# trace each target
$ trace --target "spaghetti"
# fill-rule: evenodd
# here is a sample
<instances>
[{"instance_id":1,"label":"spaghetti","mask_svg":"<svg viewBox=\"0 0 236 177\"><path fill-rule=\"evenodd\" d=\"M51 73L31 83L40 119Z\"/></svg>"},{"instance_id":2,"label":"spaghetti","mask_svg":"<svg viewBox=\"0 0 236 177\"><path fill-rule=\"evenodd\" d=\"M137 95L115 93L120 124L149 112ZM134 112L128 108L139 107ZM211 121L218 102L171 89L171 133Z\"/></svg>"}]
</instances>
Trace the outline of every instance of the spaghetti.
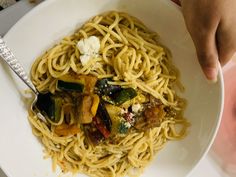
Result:
<instances>
[{"instance_id":1,"label":"spaghetti","mask_svg":"<svg viewBox=\"0 0 236 177\"><path fill-rule=\"evenodd\" d=\"M64 172L70 172L75 173L79 172L96 177L107 177L128 176L140 175L145 167L147 166L157 152L163 148L167 141L172 140L181 140L186 134L189 124L183 116L184 105L185 101L177 96L173 86L177 84L177 71L171 63L169 52L162 46L158 43L158 35L150 30L137 19L125 13L115 12L108 12L103 14L96 16L86 23L73 34L62 39L60 43L55 45L36 60L32 66L31 73L32 80L38 91L45 93L49 92L53 95L63 95L63 99L61 103L60 115L57 121L47 118L47 123L41 120L31 112L29 114L29 120L32 125L33 132L42 142L45 148L46 157L51 157L53 162L53 170L58 164ZM87 81L96 78L96 81L109 78L106 83L111 86L115 86L126 91L134 90L136 95L118 106L109 100L106 106L108 113L118 109L118 107L120 111L119 115L132 116L141 117L134 123L129 122L128 130L124 133L112 133L106 136L106 131L101 131L104 139L98 143L92 143L88 138L85 130L87 125L78 121L77 104L74 100L81 95L76 93L70 94L57 88L60 80L66 81L65 76L72 76L78 79L90 77ZM82 54L78 47L78 42L85 39L89 39L92 35L96 37L100 40L100 48L98 53L90 56L88 61L85 64L81 62L81 56L87 54ZM103 95L98 97L92 92L91 103L94 106L94 100L101 100L105 98ZM87 92L81 99L89 101L89 94ZM127 114L129 108L132 108L133 113ZM91 108L91 115L97 106ZM151 119L158 115L158 121ZM143 111L137 110L143 105ZM180 125L180 132L175 128ZM116 130L111 127L111 132ZM115 121L112 119L112 127ZM99 126L94 126L101 130Z\"/></svg>"}]
</instances>

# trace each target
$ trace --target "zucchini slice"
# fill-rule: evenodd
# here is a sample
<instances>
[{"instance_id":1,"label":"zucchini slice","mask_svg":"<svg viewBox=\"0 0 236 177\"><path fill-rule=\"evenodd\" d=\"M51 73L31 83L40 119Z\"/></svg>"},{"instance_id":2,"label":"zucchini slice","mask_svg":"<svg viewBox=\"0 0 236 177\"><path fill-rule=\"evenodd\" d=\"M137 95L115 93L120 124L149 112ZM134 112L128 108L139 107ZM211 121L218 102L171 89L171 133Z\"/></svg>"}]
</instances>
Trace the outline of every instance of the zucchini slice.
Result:
<instances>
[{"instance_id":1,"label":"zucchini slice","mask_svg":"<svg viewBox=\"0 0 236 177\"><path fill-rule=\"evenodd\" d=\"M126 88L124 89L123 89L119 92L113 95L112 94L112 98L116 105L120 105L127 101L132 99L137 96L137 92L132 88Z\"/></svg>"},{"instance_id":2,"label":"zucchini slice","mask_svg":"<svg viewBox=\"0 0 236 177\"><path fill-rule=\"evenodd\" d=\"M62 103L63 101L61 97L56 97L54 96L50 93L42 94L40 93L37 100L36 105L37 109L46 117L50 119L52 121L57 123L60 119L61 115L61 111Z\"/></svg>"},{"instance_id":3,"label":"zucchini slice","mask_svg":"<svg viewBox=\"0 0 236 177\"><path fill-rule=\"evenodd\" d=\"M84 90L84 85L80 83L76 83L68 82L60 80L58 80L57 84L57 88L64 91L70 91L83 92Z\"/></svg>"},{"instance_id":4,"label":"zucchini slice","mask_svg":"<svg viewBox=\"0 0 236 177\"><path fill-rule=\"evenodd\" d=\"M70 91L83 92L84 90L85 81L83 80L76 79L76 78L71 75L65 75L61 77L60 77L58 81L57 82L57 88L64 91Z\"/></svg>"}]
</instances>

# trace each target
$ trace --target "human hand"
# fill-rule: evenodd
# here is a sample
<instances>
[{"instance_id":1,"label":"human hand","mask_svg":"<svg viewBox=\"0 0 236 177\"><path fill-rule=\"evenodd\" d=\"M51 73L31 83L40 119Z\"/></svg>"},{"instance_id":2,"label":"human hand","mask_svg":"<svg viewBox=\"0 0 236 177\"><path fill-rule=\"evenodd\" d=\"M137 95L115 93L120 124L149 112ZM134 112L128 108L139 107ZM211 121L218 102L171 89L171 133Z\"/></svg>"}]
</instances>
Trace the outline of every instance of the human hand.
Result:
<instances>
[{"instance_id":1,"label":"human hand","mask_svg":"<svg viewBox=\"0 0 236 177\"><path fill-rule=\"evenodd\" d=\"M183 14L187 28L192 38L195 45L198 58L200 64L208 80L216 81L218 72L218 60L222 66L226 64L229 61L236 51L236 0L181 0L181 3Z\"/></svg>"}]
</instances>

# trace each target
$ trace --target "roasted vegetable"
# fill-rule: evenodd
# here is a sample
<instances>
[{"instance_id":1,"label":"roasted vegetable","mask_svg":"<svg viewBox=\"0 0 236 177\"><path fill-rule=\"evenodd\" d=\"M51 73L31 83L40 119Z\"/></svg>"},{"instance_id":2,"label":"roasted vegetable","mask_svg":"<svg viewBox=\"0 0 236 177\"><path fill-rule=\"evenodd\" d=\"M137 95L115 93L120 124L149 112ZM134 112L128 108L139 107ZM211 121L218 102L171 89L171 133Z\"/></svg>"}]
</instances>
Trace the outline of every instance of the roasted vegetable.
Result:
<instances>
[{"instance_id":1,"label":"roasted vegetable","mask_svg":"<svg viewBox=\"0 0 236 177\"><path fill-rule=\"evenodd\" d=\"M93 101L93 103L91 108L91 112L94 117L96 115L100 100L99 96L95 94L92 95Z\"/></svg>"},{"instance_id":2,"label":"roasted vegetable","mask_svg":"<svg viewBox=\"0 0 236 177\"><path fill-rule=\"evenodd\" d=\"M54 96L50 93L45 93L47 94L40 94L38 95L38 99L36 103L36 107L44 116L48 118L52 121L57 123L60 119L61 115L62 99L63 98Z\"/></svg>"},{"instance_id":3,"label":"roasted vegetable","mask_svg":"<svg viewBox=\"0 0 236 177\"><path fill-rule=\"evenodd\" d=\"M110 136L111 132L109 131L104 123L100 117L96 116L93 118L93 122L98 130L102 133L105 138L108 138Z\"/></svg>"},{"instance_id":4,"label":"roasted vegetable","mask_svg":"<svg viewBox=\"0 0 236 177\"><path fill-rule=\"evenodd\" d=\"M137 96L137 92L132 88L127 88L123 89L121 86L117 85L110 85L108 82L113 80L110 78L105 78L98 81L97 82L96 86L97 90L96 90L98 94L102 97L103 100L107 102L115 105L119 105Z\"/></svg>"},{"instance_id":5,"label":"roasted vegetable","mask_svg":"<svg viewBox=\"0 0 236 177\"><path fill-rule=\"evenodd\" d=\"M164 108L164 110L166 113L166 117L172 117L173 118L178 116L178 111L173 108L167 106L167 107Z\"/></svg>"},{"instance_id":6,"label":"roasted vegetable","mask_svg":"<svg viewBox=\"0 0 236 177\"><path fill-rule=\"evenodd\" d=\"M92 122L92 118L96 115L98 108L100 100L99 96L95 94L91 95L86 95L81 98L83 99L77 99L78 112L79 123L83 124L87 124Z\"/></svg>"},{"instance_id":7,"label":"roasted vegetable","mask_svg":"<svg viewBox=\"0 0 236 177\"><path fill-rule=\"evenodd\" d=\"M110 104L105 104L105 106L109 115L111 118L115 116L121 115L121 114L123 111L124 110L120 107Z\"/></svg>"},{"instance_id":8,"label":"roasted vegetable","mask_svg":"<svg viewBox=\"0 0 236 177\"><path fill-rule=\"evenodd\" d=\"M65 105L63 105L64 117L64 122L69 125L74 123L74 112L75 110L73 105L69 104Z\"/></svg>"},{"instance_id":9,"label":"roasted vegetable","mask_svg":"<svg viewBox=\"0 0 236 177\"><path fill-rule=\"evenodd\" d=\"M54 115L54 120L52 121L57 122L59 121L61 117L61 113L62 103L63 102L61 97L56 97L54 95L52 99L54 100L54 112L55 110Z\"/></svg>"},{"instance_id":10,"label":"roasted vegetable","mask_svg":"<svg viewBox=\"0 0 236 177\"><path fill-rule=\"evenodd\" d=\"M154 106L149 108L149 107L145 109L144 114L144 115L146 119L147 123L152 124L159 124L164 117L165 115L164 106L162 105L158 106Z\"/></svg>"},{"instance_id":11,"label":"roasted vegetable","mask_svg":"<svg viewBox=\"0 0 236 177\"><path fill-rule=\"evenodd\" d=\"M123 118L123 117L116 115L111 117L112 123L112 131L111 131L114 135L118 133L121 134L126 134L131 126L132 125Z\"/></svg>"},{"instance_id":12,"label":"roasted vegetable","mask_svg":"<svg viewBox=\"0 0 236 177\"><path fill-rule=\"evenodd\" d=\"M76 83L72 83L59 80L58 80L57 84L57 88L64 91L72 91L83 92L84 88L84 85L82 84Z\"/></svg>"},{"instance_id":13,"label":"roasted vegetable","mask_svg":"<svg viewBox=\"0 0 236 177\"><path fill-rule=\"evenodd\" d=\"M57 88L64 91L71 91L82 92L84 91L84 87L85 83L83 80L79 80L75 78L71 75L66 75L61 77L60 77L58 81L57 82Z\"/></svg>"},{"instance_id":14,"label":"roasted vegetable","mask_svg":"<svg viewBox=\"0 0 236 177\"><path fill-rule=\"evenodd\" d=\"M104 95L102 96L102 100L103 100L108 103L115 105L117 103L115 103L113 99L112 101L112 98L110 96Z\"/></svg>"},{"instance_id":15,"label":"roasted vegetable","mask_svg":"<svg viewBox=\"0 0 236 177\"><path fill-rule=\"evenodd\" d=\"M139 117L136 121L134 127L139 130L146 130L153 127L159 126L160 124L163 120L166 114L166 112L164 110L164 106L162 105L156 105L154 106L150 106L145 109L144 112L143 116Z\"/></svg>"},{"instance_id":16,"label":"roasted vegetable","mask_svg":"<svg viewBox=\"0 0 236 177\"><path fill-rule=\"evenodd\" d=\"M116 105L120 105L125 102L132 99L137 96L137 92L132 88L126 88L124 89L123 89L119 92L118 92L113 95L112 94L112 99L115 103Z\"/></svg>"},{"instance_id":17,"label":"roasted vegetable","mask_svg":"<svg viewBox=\"0 0 236 177\"><path fill-rule=\"evenodd\" d=\"M129 133L128 132L128 131L131 126L127 121L121 119L120 123L119 123L117 128L118 132L118 133L123 134Z\"/></svg>"},{"instance_id":18,"label":"roasted vegetable","mask_svg":"<svg viewBox=\"0 0 236 177\"><path fill-rule=\"evenodd\" d=\"M92 96L87 95L82 97L82 100L78 99L77 103L78 105L78 113L79 123L83 124L87 124L92 122L93 114L91 113L91 109L93 104L93 100Z\"/></svg>"},{"instance_id":19,"label":"roasted vegetable","mask_svg":"<svg viewBox=\"0 0 236 177\"><path fill-rule=\"evenodd\" d=\"M64 123L63 124L56 126L54 130L55 133L60 136L66 136L73 135L79 133L80 130L76 124L69 125Z\"/></svg>"},{"instance_id":20,"label":"roasted vegetable","mask_svg":"<svg viewBox=\"0 0 236 177\"><path fill-rule=\"evenodd\" d=\"M94 93L96 82L97 84L97 78L93 76L89 75L80 75L79 74L78 79L81 80L85 82L85 86L84 93L89 94Z\"/></svg>"},{"instance_id":21,"label":"roasted vegetable","mask_svg":"<svg viewBox=\"0 0 236 177\"><path fill-rule=\"evenodd\" d=\"M126 89L121 89L121 90L111 95L102 95L102 99L108 103L115 105L120 105L132 99L137 96L137 92L132 88L124 88Z\"/></svg>"},{"instance_id":22,"label":"roasted vegetable","mask_svg":"<svg viewBox=\"0 0 236 177\"><path fill-rule=\"evenodd\" d=\"M106 127L108 131L112 131L111 130L112 123L109 115L106 109L105 105L101 100L98 107L97 115L101 118L101 120L104 124Z\"/></svg>"},{"instance_id":23,"label":"roasted vegetable","mask_svg":"<svg viewBox=\"0 0 236 177\"><path fill-rule=\"evenodd\" d=\"M122 88L120 86L116 85L112 85L108 84L109 81L113 81L112 80L111 78L103 78L105 79L98 80L96 84L98 94L103 95L111 95L121 90Z\"/></svg>"},{"instance_id":24,"label":"roasted vegetable","mask_svg":"<svg viewBox=\"0 0 236 177\"><path fill-rule=\"evenodd\" d=\"M84 131L86 136L87 137L89 142L92 144L96 145L103 141L104 140L104 136L102 134L95 126L96 125L90 124L86 124L88 125L84 125L83 128Z\"/></svg>"},{"instance_id":25,"label":"roasted vegetable","mask_svg":"<svg viewBox=\"0 0 236 177\"><path fill-rule=\"evenodd\" d=\"M68 91L72 91L86 93L86 94L93 93L94 91L95 85L97 81L97 78L93 76L86 75L82 75L76 76L78 75L74 75L70 74L72 75L65 75L59 78L57 82L57 88L61 90Z\"/></svg>"},{"instance_id":26,"label":"roasted vegetable","mask_svg":"<svg viewBox=\"0 0 236 177\"><path fill-rule=\"evenodd\" d=\"M122 134L126 134L131 126L131 124L125 119L121 116L123 111L123 109L117 106L109 104L106 104L106 107L110 116L112 123L112 134L116 134L118 133Z\"/></svg>"}]
</instances>

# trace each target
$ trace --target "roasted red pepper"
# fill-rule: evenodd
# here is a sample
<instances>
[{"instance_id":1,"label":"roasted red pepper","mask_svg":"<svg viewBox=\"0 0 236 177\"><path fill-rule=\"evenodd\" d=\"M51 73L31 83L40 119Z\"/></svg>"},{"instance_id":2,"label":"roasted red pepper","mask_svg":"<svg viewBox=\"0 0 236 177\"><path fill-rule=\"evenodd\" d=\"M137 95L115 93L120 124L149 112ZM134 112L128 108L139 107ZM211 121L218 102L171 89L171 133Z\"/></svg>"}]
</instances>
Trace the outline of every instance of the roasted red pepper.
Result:
<instances>
[{"instance_id":1,"label":"roasted red pepper","mask_svg":"<svg viewBox=\"0 0 236 177\"><path fill-rule=\"evenodd\" d=\"M97 116L96 115L93 119L93 122L98 130L102 133L105 138L108 138L109 137L111 133L106 127L99 117Z\"/></svg>"}]
</instances>

